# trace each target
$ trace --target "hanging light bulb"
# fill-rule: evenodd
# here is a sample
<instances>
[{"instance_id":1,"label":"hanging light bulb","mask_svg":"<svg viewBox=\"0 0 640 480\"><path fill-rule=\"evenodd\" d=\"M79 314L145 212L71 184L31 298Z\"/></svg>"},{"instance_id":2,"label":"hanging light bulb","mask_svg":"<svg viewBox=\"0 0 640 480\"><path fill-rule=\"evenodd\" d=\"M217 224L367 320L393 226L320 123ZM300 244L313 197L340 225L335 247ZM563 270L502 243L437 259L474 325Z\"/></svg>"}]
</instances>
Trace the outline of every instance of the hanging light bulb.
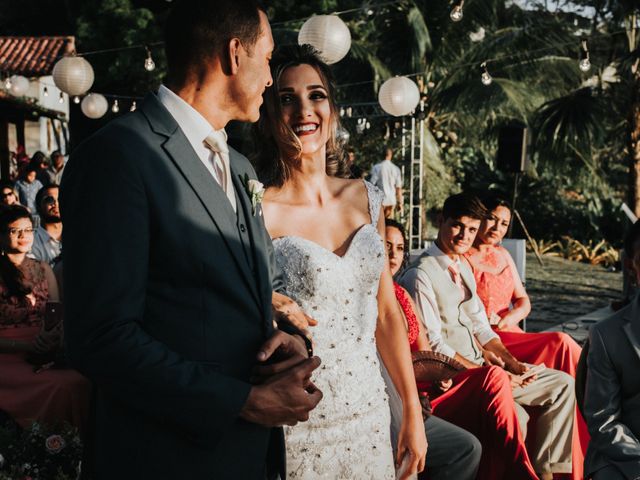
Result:
<instances>
[{"instance_id":1,"label":"hanging light bulb","mask_svg":"<svg viewBox=\"0 0 640 480\"><path fill-rule=\"evenodd\" d=\"M73 100L74 104L79 104L81 100L79 96L78 97L77 95L73 97Z\"/></svg>"},{"instance_id":2,"label":"hanging light bulb","mask_svg":"<svg viewBox=\"0 0 640 480\"><path fill-rule=\"evenodd\" d=\"M492 78L488 71L488 69L486 63L487 62L483 62L480 67L482 72L481 75L481 81L483 85L487 86L491 84L493 79Z\"/></svg>"},{"instance_id":3,"label":"hanging light bulb","mask_svg":"<svg viewBox=\"0 0 640 480\"><path fill-rule=\"evenodd\" d=\"M579 65L579 69L584 72L588 72L591 68L590 57L587 41L586 39L582 39L581 42L580 58Z\"/></svg>"},{"instance_id":4,"label":"hanging light bulb","mask_svg":"<svg viewBox=\"0 0 640 480\"><path fill-rule=\"evenodd\" d=\"M63 104L65 100L64 97L64 93L61 91L59 95L59 100L58 100L60 104Z\"/></svg>"},{"instance_id":5,"label":"hanging light bulb","mask_svg":"<svg viewBox=\"0 0 640 480\"><path fill-rule=\"evenodd\" d=\"M43 90L43 95L44 97L48 97L49 95L48 88L46 85Z\"/></svg>"},{"instance_id":6,"label":"hanging light bulb","mask_svg":"<svg viewBox=\"0 0 640 480\"><path fill-rule=\"evenodd\" d=\"M454 6L450 13L450 17L452 21L457 22L461 21L463 17L463 8L464 0L461 0L459 3Z\"/></svg>"},{"instance_id":7,"label":"hanging light bulb","mask_svg":"<svg viewBox=\"0 0 640 480\"><path fill-rule=\"evenodd\" d=\"M12 84L11 77L9 76L5 79L4 83L5 89L10 90L12 86Z\"/></svg>"},{"instance_id":8,"label":"hanging light bulb","mask_svg":"<svg viewBox=\"0 0 640 480\"><path fill-rule=\"evenodd\" d=\"M119 111L119 103L117 99L115 99L113 104L111 110L113 113L118 113Z\"/></svg>"},{"instance_id":9,"label":"hanging light bulb","mask_svg":"<svg viewBox=\"0 0 640 480\"><path fill-rule=\"evenodd\" d=\"M137 106L137 104L135 100L134 100L131 105L130 110L132 112L134 112L136 110Z\"/></svg>"},{"instance_id":10,"label":"hanging light bulb","mask_svg":"<svg viewBox=\"0 0 640 480\"><path fill-rule=\"evenodd\" d=\"M147 56L144 63L144 68L149 72L155 70L156 66L154 61L152 57L150 49L147 47L145 47L147 55Z\"/></svg>"}]
</instances>

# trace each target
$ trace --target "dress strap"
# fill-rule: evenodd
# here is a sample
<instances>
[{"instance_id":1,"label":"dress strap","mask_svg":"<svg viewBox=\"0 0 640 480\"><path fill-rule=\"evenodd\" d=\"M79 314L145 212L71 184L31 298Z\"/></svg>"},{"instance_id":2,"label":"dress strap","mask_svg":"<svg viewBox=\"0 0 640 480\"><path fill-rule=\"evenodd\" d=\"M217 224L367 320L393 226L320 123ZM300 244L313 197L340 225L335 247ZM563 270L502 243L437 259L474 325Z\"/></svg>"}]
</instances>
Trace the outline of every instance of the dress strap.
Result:
<instances>
[{"instance_id":1,"label":"dress strap","mask_svg":"<svg viewBox=\"0 0 640 480\"><path fill-rule=\"evenodd\" d=\"M379 216L381 208L384 195L382 191L377 187L364 179L364 183L367 190L370 218L371 216L371 223L375 226L377 226Z\"/></svg>"}]
</instances>

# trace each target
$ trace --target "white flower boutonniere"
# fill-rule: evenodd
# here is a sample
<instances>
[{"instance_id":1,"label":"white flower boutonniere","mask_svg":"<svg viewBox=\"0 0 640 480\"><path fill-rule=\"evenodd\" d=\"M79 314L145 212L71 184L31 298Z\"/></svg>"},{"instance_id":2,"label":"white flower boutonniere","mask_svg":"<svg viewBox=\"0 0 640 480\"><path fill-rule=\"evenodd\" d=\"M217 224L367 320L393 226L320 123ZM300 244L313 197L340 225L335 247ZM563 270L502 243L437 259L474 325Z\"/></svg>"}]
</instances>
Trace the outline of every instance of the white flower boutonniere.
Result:
<instances>
[{"instance_id":1,"label":"white flower boutonniere","mask_svg":"<svg viewBox=\"0 0 640 480\"><path fill-rule=\"evenodd\" d=\"M263 213L259 209L262 203L265 191L264 185L259 181L254 179L250 179L247 173L241 179L244 186L247 194L251 200L252 208L252 215L256 215L259 210L260 215Z\"/></svg>"}]
</instances>

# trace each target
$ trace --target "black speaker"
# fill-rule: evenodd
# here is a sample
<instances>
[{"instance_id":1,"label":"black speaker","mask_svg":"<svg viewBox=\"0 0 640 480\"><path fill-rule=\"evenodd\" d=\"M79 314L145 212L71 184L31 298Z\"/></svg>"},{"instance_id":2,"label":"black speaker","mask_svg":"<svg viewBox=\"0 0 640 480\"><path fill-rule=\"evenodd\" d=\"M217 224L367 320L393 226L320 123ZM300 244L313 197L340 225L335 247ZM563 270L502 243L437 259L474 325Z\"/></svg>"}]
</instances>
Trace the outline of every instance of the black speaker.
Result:
<instances>
[{"instance_id":1,"label":"black speaker","mask_svg":"<svg viewBox=\"0 0 640 480\"><path fill-rule=\"evenodd\" d=\"M498 168L506 172L521 173L525 171L528 165L528 158L527 151L529 143L529 138L527 126L518 122L501 127L499 132L497 158L497 164Z\"/></svg>"}]
</instances>

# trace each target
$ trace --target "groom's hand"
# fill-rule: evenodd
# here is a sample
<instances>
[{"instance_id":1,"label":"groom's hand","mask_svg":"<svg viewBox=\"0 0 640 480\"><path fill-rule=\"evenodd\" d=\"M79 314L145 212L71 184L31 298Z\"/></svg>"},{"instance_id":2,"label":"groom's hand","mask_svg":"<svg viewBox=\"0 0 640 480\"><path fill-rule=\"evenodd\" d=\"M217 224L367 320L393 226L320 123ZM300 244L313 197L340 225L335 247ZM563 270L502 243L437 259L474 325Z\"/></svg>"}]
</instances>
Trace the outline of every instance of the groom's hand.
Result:
<instances>
[{"instance_id":1,"label":"groom's hand","mask_svg":"<svg viewBox=\"0 0 640 480\"><path fill-rule=\"evenodd\" d=\"M279 324L286 323L291 325L302 332L305 336L310 337L308 327L317 325L317 321L306 314L296 302L289 297L280 293L274 291L272 294L272 311L274 320Z\"/></svg>"},{"instance_id":2,"label":"groom's hand","mask_svg":"<svg viewBox=\"0 0 640 480\"><path fill-rule=\"evenodd\" d=\"M312 372L320 365L320 358L312 357L285 371L269 377L263 384L252 387L246 402L240 413L240 417L247 421L269 427L288 425L293 426L299 422L308 420L310 411L317 406L322 397L322 393L310 380Z\"/></svg>"},{"instance_id":3,"label":"groom's hand","mask_svg":"<svg viewBox=\"0 0 640 480\"><path fill-rule=\"evenodd\" d=\"M256 359L261 363L254 368L251 383L258 384L264 382L267 378L290 369L308 358L306 345L301 337L276 330L274 334L262 345Z\"/></svg>"}]
</instances>

